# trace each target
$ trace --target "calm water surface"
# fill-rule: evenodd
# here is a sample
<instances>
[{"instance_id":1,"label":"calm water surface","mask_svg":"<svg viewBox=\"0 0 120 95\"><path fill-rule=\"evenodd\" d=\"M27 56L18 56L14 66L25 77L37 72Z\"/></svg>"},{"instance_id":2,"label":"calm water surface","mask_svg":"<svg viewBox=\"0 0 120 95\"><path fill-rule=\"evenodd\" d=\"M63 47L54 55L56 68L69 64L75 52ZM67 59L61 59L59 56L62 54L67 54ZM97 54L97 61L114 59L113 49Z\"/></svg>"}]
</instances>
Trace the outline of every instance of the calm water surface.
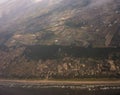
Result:
<instances>
[{"instance_id":1,"label":"calm water surface","mask_svg":"<svg viewBox=\"0 0 120 95\"><path fill-rule=\"evenodd\" d=\"M0 86L0 95L120 95L120 87L116 86L109 87L107 86L95 86L91 85L93 86L87 85L89 86L75 86L77 87L73 86L52 86L54 87L50 86L52 87L44 86L43 87L41 86L42 87L36 86L24 86L18 87L10 86L8 87L4 86Z\"/></svg>"}]
</instances>

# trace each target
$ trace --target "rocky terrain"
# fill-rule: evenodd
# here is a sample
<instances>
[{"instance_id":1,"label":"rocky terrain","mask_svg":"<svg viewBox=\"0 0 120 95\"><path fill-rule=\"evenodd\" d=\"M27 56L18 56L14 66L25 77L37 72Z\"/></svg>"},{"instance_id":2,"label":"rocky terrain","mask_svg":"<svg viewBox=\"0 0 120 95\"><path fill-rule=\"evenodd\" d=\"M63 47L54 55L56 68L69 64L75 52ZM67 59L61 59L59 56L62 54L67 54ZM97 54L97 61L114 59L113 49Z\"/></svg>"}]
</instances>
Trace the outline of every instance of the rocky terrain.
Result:
<instances>
[{"instance_id":1,"label":"rocky terrain","mask_svg":"<svg viewBox=\"0 0 120 95\"><path fill-rule=\"evenodd\" d=\"M2 78L6 78L29 79L74 79L93 78L120 78L120 49L118 48L92 48L68 47L70 46L25 46L21 46L19 47L15 47L7 48L6 46L6 49L1 48L0 53L0 63L1 61L0 68L0 77Z\"/></svg>"},{"instance_id":2,"label":"rocky terrain","mask_svg":"<svg viewBox=\"0 0 120 95\"><path fill-rule=\"evenodd\" d=\"M120 44L120 0L59 0L8 0L5 2L0 3L0 78L20 78L24 79L28 78L47 79L70 79L91 78L120 78L120 48L119 50Z\"/></svg>"}]
</instances>

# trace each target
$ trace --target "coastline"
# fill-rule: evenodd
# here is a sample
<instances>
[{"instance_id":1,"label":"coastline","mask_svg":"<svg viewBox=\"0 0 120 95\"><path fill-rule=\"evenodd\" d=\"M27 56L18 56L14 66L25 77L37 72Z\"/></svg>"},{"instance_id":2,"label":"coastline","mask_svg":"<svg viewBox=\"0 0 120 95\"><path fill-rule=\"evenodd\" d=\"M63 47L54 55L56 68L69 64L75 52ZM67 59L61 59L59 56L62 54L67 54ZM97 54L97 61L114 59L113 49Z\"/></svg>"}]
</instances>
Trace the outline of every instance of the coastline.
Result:
<instances>
[{"instance_id":1,"label":"coastline","mask_svg":"<svg viewBox=\"0 0 120 95\"><path fill-rule=\"evenodd\" d=\"M28 84L29 85L34 84L32 85L37 84L41 85L39 84L45 85L84 85L82 84L89 85L95 85L93 84L98 85L120 85L120 80L113 80L115 81L111 80L107 80L109 81L105 80L106 81L103 80L97 81L99 80L93 81L83 81L85 80L79 81L72 81L66 80L62 81L58 80L12 80L4 79L0 79L0 85L3 84L8 84L6 83L11 84L15 83L18 84Z\"/></svg>"},{"instance_id":2,"label":"coastline","mask_svg":"<svg viewBox=\"0 0 120 95\"><path fill-rule=\"evenodd\" d=\"M98 81L66 81L44 80L4 80L0 79L0 95L31 95L119 95L120 91L120 80L112 81L102 81L104 80Z\"/></svg>"}]
</instances>

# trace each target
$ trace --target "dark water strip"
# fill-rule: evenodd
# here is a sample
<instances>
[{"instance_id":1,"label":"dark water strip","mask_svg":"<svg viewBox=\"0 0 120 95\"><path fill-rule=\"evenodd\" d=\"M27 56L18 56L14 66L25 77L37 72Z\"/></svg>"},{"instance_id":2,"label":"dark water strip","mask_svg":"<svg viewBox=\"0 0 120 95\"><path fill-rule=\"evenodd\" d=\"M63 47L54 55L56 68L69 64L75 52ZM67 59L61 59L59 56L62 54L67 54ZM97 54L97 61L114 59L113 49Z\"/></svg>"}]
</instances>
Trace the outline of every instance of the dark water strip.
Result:
<instances>
[{"instance_id":1,"label":"dark water strip","mask_svg":"<svg viewBox=\"0 0 120 95\"><path fill-rule=\"evenodd\" d=\"M20 83L22 84L14 83L4 83L2 84L1 82L0 87L0 95L120 95L120 85L116 84L89 84L88 85L86 84L76 85L78 84L74 85L65 85L61 84L59 85L55 85L39 84L28 84L26 83L27 84Z\"/></svg>"},{"instance_id":2,"label":"dark water strip","mask_svg":"<svg viewBox=\"0 0 120 95\"><path fill-rule=\"evenodd\" d=\"M110 90L112 89L100 90L92 90L88 89L90 90L84 89L78 89L64 88L28 88L14 87L0 87L0 95L120 95L120 89L114 89Z\"/></svg>"}]
</instances>

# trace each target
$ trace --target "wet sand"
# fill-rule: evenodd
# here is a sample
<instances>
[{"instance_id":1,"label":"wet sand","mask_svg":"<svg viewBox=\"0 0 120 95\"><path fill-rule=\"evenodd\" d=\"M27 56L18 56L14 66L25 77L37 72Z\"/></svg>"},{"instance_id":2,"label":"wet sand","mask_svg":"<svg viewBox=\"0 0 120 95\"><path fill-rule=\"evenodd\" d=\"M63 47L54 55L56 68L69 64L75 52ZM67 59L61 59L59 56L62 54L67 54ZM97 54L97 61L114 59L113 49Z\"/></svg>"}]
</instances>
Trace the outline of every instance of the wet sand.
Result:
<instances>
[{"instance_id":1,"label":"wet sand","mask_svg":"<svg viewBox=\"0 0 120 95\"><path fill-rule=\"evenodd\" d=\"M67 85L65 84L69 85L74 84L74 85L83 84L107 84L116 85L120 85L120 80L110 81L105 81L107 80L103 81L61 81L47 80L6 80L0 79L0 84L3 83L1 84L8 83L12 83L25 84L23 83L28 84L44 84L51 85L58 84L62 84Z\"/></svg>"},{"instance_id":2,"label":"wet sand","mask_svg":"<svg viewBox=\"0 0 120 95\"><path fill-rule=\"evenodd\" d=\"M47 80L0 80L0 86L7 87L24 87L22 88L29 87L39 87L37 88L46 87L53 87L57 88L55 87L60 88L58 87L63 88L72 87L74 88L78 86L80 87L85 85L85 86L89 85L89 86L91 85L92 87L97 86L116 86L120 87L120 80L114 81L61 81Z\"/></svg>"}]
</instances>

